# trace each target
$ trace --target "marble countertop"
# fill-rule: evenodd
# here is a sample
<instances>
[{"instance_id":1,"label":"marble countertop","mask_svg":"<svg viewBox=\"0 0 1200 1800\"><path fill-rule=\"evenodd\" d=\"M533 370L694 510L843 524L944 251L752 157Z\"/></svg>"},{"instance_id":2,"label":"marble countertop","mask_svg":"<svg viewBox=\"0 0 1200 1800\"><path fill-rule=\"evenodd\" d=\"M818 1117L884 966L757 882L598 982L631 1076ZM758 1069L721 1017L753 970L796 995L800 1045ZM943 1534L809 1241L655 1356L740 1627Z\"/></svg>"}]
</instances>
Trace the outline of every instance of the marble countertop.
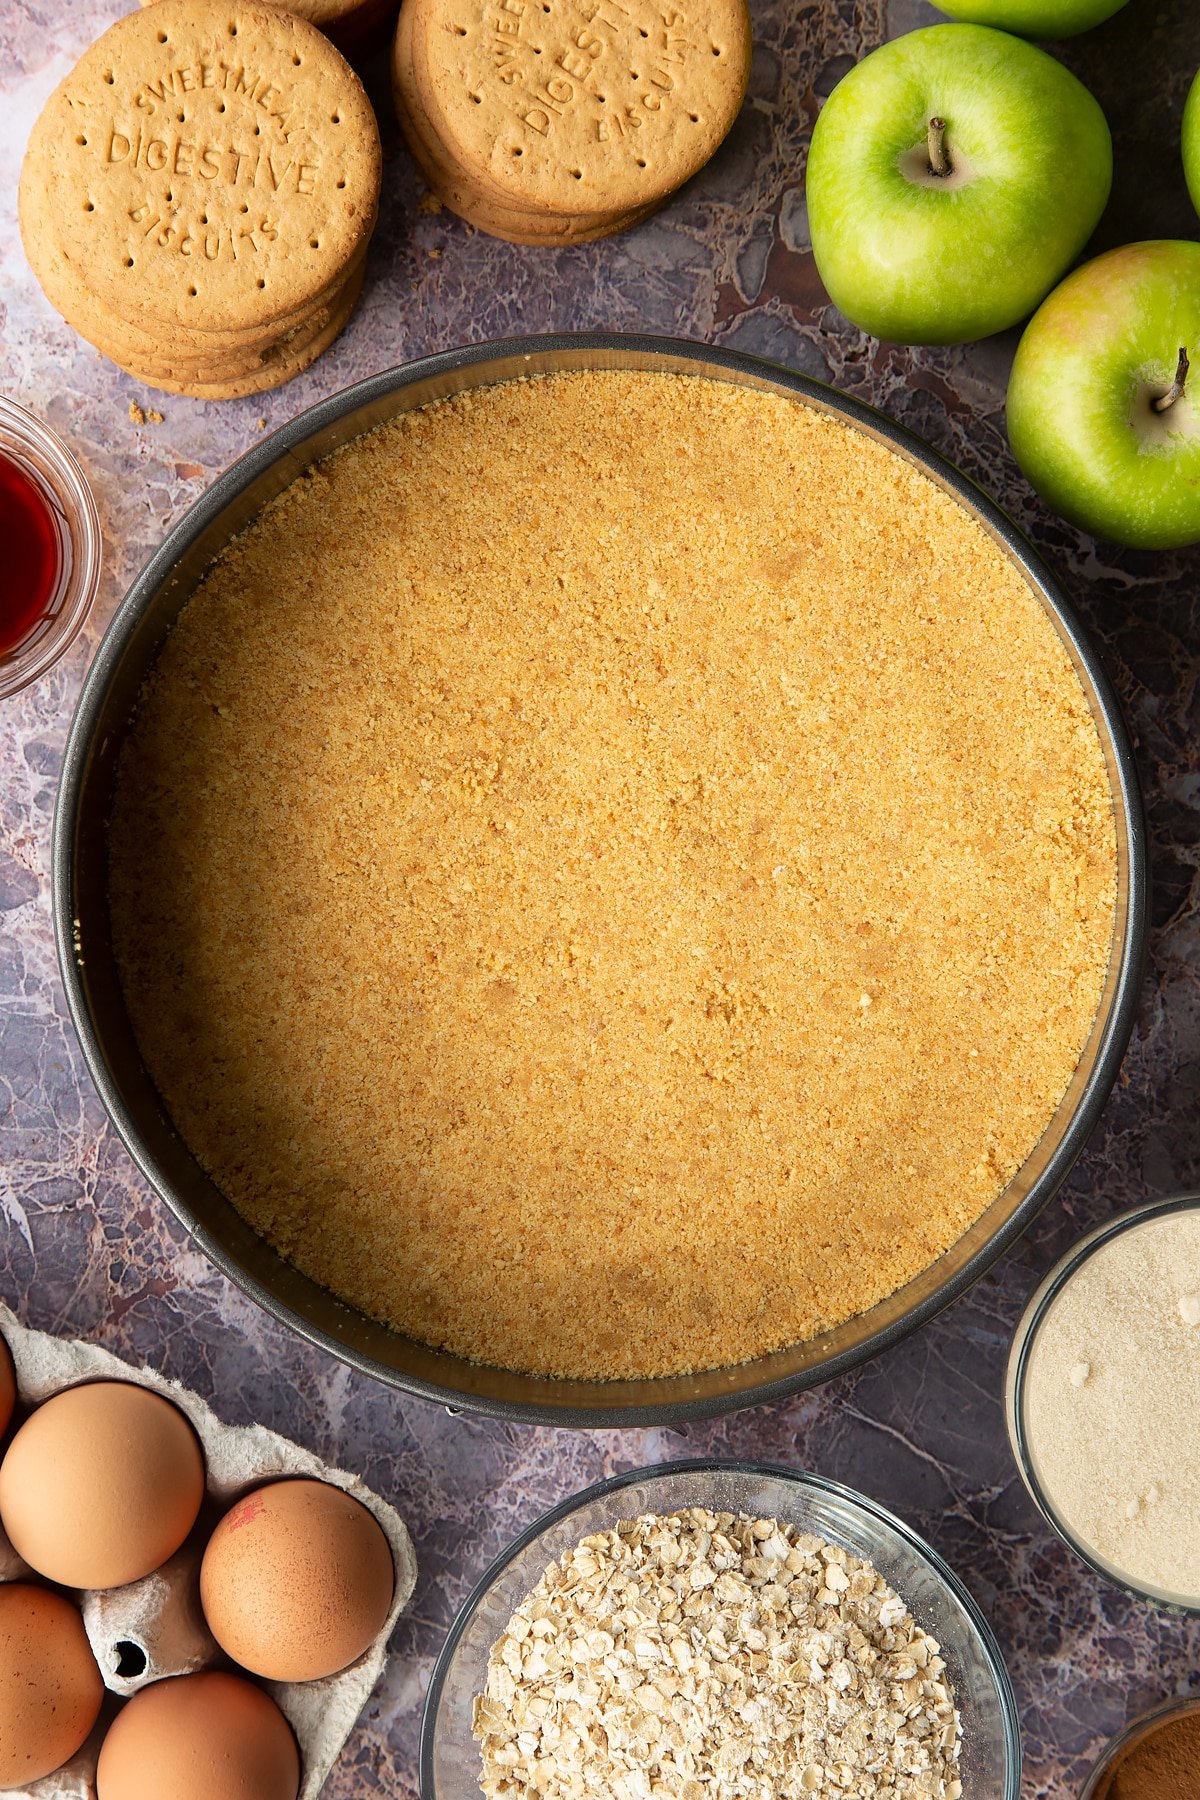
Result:
<instances>
[{"instance_id":1,"label":"marble countertop","mask_svg":"<svg viewBox=\"0 0 1200 1800\"><path fill-rule=\"evenodd\" d=\"M153 395L99 357L53 314L27 271L16 226L15 186L24 140L42 102L82 49L124 7L118 0L7 0L0 21L0 389L46 417L75 447L95 484L108 556L100 600L85 636L59 668L0 711L0 1295L35 1327L89 1338L192 1384L231 1422L262 1421L362 1474L406 1515L422 1569L388 1669L325 1790L328 1800L413 1795L420 1710L433 1658L468 1586L513 1533L555 1500L608 1472L705 1451L808 1466L864 1490L912 1521L960 1572L994 1625L1018 1687L1027 1751L1025 1793L1073 1795L1103 1739L1153 1702L1200 1685L1200 1624L1170 1619L1099 1582L1038 1522L1009 1457L1000 1402L1008 1336L1035 1277L1087 1225L1144 1196L1200 1185L1200 886L1200 557L1115 553L1051 519L1017 474L1004 439L1002 399L1014 338L918 352L868 341L826 304L809 249L802 178L809 129L823 96L864 49L936 16L921 0L751 0L757 38L749 97L732 135L710 167L662 215L614 241L556 252L512 249L419 206L422 189L396 137L382 61L368 71L385 138L384 204L360 309L342 339L306 376L267 396L223 405ZM626 328L685 335L773 357L870 400L935 444L1005 505L1060 574L1098 642L1128 713L1148 802L1154 885L1153 937L1139 1019L1116 1091L1071 1180L1021 1244L936 1323L874 1363L807 1396L689 1429L567 1434L474 1420L389 1393L301 1343L234 1290L184 1241L110 1129L82 1065L55 966L49 904L50 819L64 736L84 668L130 577L183 509L263 431L359 377L417 355L511 332ZM1135 0L1109 24L1061 52L1104 102L1117 140L1117 185L1097 243L1197 233L1176 154L1183 96L1200 59L1200 14L1189 0ZM162 410L161 424L131 423L130 402Z\"/></svg>"}]
</instances>

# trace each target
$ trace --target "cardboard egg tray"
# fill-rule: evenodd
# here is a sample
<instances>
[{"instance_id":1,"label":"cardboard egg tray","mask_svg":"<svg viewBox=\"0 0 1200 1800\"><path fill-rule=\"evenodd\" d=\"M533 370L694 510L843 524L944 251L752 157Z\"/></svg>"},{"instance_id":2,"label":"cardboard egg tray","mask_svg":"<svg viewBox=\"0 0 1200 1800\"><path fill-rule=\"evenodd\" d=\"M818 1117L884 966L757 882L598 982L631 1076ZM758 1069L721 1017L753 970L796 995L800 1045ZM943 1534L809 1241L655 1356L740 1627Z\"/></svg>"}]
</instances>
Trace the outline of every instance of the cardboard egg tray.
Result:
<instances>
[{"instance_id":1,"label":"cardboard egg tray","mask_svg":"<svg viewBox=\"0 0 1200 1800\"><path fill-rule=\"evenodd\" d=\"M234 1668L208 1633L199 1604L198 1569L207 1539L220 1516L241 1495L266 1481L289 1476L311 1477L342 1487L373 1512L389 1543L395 1568L395 1593L386 1622L369 1650L336 1676L305 1683L260 1682L283 1710L297 1737L301 1761L299 1800L314 1800L385 1666L387 1639L412 1594L417 1569L410 1535L396 1511L352 1474L328 1466L312 1453L262 1426L234 1427L223 1423L200 1396L148 1368L135 1369L103 1349L78 1340L66 1340L25 1328L0 1304L0 1333L12 1353L18 1388L18 1422L29 1409L64 1388L98 1379L130 1381L155 1389L182 1410L197 1432L206 1461L207 1497L195 1529L181 1550L161 1570L122 1588L79 1594L85 1627L108 1692L96 1729L76 1757L61 1769L14 1793L35 1800L96 1800L95 1773L100 1744L122 1698L159 1679L211 1667ZM0 1580L37 1579L0 1530Z\"/></svg>"}]
</instances>

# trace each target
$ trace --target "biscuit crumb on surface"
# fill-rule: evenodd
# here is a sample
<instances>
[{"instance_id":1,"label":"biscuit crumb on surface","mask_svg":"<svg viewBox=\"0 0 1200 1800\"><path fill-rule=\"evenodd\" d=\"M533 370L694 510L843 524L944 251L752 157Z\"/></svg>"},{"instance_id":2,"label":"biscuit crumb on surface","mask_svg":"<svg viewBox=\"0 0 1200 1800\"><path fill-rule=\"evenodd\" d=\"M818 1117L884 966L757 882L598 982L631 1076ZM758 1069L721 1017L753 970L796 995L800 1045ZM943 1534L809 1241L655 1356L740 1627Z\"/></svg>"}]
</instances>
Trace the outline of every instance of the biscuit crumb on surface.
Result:
<instances>
[{"instance_id":1,"label":"biscuit crumb on surface","mask_svg":"<svg viewBox=\"0 0 1200 1800\"><path fill-rule=\"evenodd\" d=\"M142 407L134 401L130 401L128 411L129 421L139 426L146 424L146 414Z\"/></svg>"},{"instance_id":2,"label":"biscuit crumb on surface","mask_svg":"<svg viewBox=\"0 0 1200 1800\"><path fill-rule=\"evenodd\" d=\"M1007 554L930 478L882 445L800 402L696 377L595 371L484 388L400 418L333 454L287 489L218 560L167 640L122 757L112 824L112 922L129 1008L145 1058L186 1140L244 1216L309 1275L415 1338L509 1368L572 1376L637 1377L739 1362L837 1325L918 1274L990 1206L1043 1133L1074 1072L1101 997L1114 926L1116 832L1103 756L1085 696L1058 635Z\"/></svg>"}]
</instances>

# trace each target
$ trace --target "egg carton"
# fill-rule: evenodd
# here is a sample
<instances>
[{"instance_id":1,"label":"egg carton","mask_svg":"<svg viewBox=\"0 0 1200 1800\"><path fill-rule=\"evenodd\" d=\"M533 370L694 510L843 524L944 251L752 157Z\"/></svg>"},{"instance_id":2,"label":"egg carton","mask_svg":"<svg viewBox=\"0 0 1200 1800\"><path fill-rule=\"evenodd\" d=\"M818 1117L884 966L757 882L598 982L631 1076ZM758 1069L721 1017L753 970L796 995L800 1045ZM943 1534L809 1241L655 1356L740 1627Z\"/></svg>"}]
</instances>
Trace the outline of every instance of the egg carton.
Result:
<instances>
[{"instance_id":1,"label":"egg carton","mask_svg":"<svg viewBox=\"0 0 1200 1800\"><path fill-rule=\"evenodd\" d=\"M413 1590L417 1568L410 1533L395 1510L354 1475L326 1464L313 1453L262 1426L238 1427L224 1424L198 1394L146 1367L137 1369L103 1349L80 1340L65 1340L22 1326L11 1311L0 1304L0 1333L12 1353L18 1389L18 1415L67 1387L100 1379L137 1382L162 1394L188 1417L200 1441L206 1461L207 1495L197 1526L181 1550L162 1569L126 1587L78 1594L86 1631L108 1691L96 1729L76 1757L56 1772L11 1793L32 1800L96 1800L95 1774L100 1745L121 1701L154 1681L211 1667L232 1668L206 1627L199 1601L198 1573L206 1541L219 1516L240 1496L263 1483L282 1477L311 1477L343 1488L371 1511L388 1539L395 1570L395 1589L388 1617L369 1650L336 1676L303 1683L261 1681L291 1723L299 1745L302 1773L299 1800L315 1800L385 1665L388 1639ZM0 1580L37 1579L0 1530Z\"/></svg>"}]
</instances>

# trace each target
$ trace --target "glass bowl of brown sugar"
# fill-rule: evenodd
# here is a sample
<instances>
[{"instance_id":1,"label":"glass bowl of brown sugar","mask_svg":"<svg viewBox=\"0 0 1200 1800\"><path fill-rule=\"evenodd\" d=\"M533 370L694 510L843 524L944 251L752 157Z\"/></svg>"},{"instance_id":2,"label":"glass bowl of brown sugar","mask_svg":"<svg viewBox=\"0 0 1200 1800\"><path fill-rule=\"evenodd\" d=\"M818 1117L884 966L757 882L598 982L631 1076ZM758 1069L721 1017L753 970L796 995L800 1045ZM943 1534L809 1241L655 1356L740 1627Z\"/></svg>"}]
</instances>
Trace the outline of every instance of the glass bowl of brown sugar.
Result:
<instances>
[{"instance_id":1,"label":"glass bowl of brown sugar","mask_svg":"<svg viewBox=\"0 0 1200 1800\"><path fill-rule=\"evenodd\" d=\"M1170 1699L1132 1722L1106 1745L1084 1784L1079 1800L1156 1800L1168 1795L1174 1800L1200 1800L1200 1696Z\"/></svg>"}]
</instances>

